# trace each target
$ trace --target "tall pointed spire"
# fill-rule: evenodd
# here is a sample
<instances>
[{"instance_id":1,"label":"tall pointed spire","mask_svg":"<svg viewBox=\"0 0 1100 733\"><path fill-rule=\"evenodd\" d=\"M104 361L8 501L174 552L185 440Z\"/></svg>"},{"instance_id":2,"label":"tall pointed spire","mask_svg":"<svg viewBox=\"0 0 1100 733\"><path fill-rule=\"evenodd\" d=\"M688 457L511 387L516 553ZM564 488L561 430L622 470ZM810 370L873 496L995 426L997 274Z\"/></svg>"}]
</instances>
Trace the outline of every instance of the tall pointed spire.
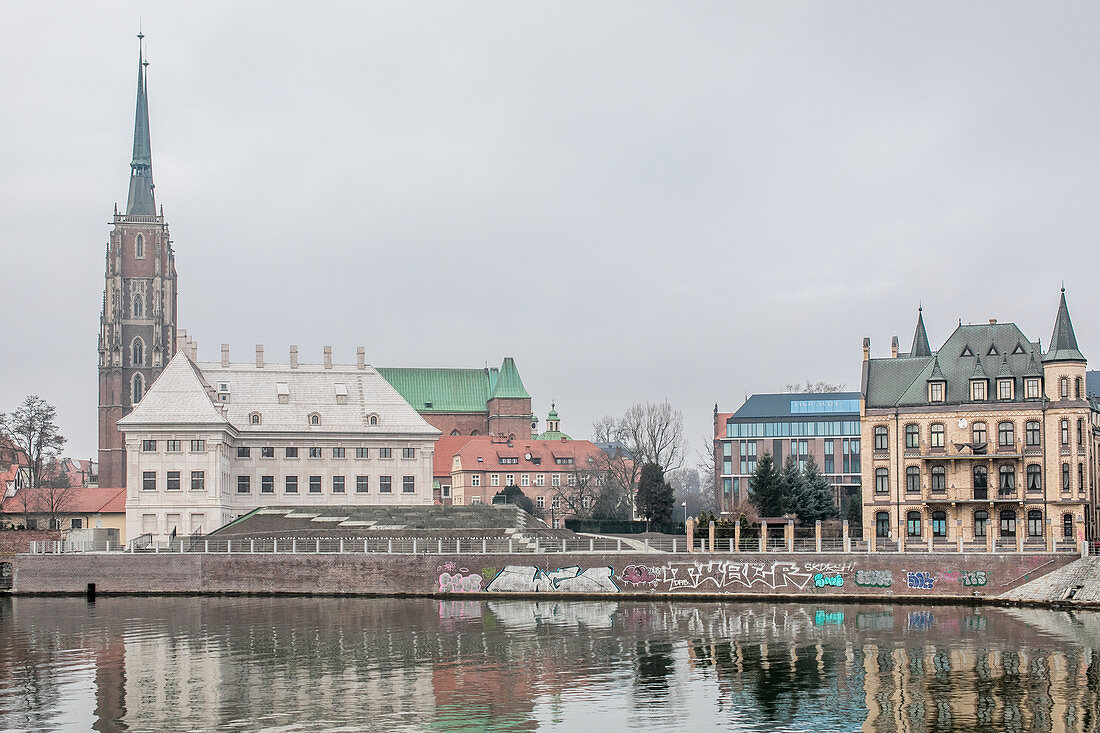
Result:
<instances>
[{"instance_id":1,"label":"tall pointed spire","mask_svg":"<svg viewBox=\"0 0 1100 733\"><path fill-rule=\"evenodd\" d=\"M932 355L923 319L922 311L922 307L918 307L918 318L911 349L909 357L928 357Z\"/></svg>"},{"instance_id":2,"label":"tall pointed spire","mask_svg":"<svg viewBox=\"0 0 1100 733\"><path fill-rule=\"evenodd\" d=\"M1043 357L1043 362L1066 361L1086 361L1079 349L1068 310L1064 285L1061 290L1060 300L1053 332L1047 353Z\"/></svg>"},{"instance_id":3,"label":"tall pointed spire","mask_svg":"<svg viewBox=\"0 0 1100 733\"><path fill-rule=\"evenodd\" d=\"M151 166L151 150L146 81L146 69L147 63L144 58L142 42L144 36L140 31L138 35L139 44L138 80L131 177L126 211L127 215L156 215Z\"/></svg>"}]
</instances>

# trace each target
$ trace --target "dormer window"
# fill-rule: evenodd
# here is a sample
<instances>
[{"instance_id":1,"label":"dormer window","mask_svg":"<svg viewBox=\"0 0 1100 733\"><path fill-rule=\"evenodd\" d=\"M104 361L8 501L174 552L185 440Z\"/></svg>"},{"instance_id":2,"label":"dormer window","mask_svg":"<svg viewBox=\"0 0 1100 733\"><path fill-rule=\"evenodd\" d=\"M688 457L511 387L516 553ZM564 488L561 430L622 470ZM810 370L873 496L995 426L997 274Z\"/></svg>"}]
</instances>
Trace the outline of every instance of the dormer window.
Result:
<instances>
[{"instance_id":1,"label":"dormer window","mask_svg":"<svg viewBox=\"0 0 1100 733\"><path fill-rule=\"evenodd\" d=\"M998 355L999 353L995 346L996 345L991 345L991 346L988 352L988 355Z\"/></svg>"},{"instance_id":2,"label":"dormer window","mask_svg":"<svg viewBox=\"0 0 1100 733\"><path fill-rule=\"evenodd\" d=\"M348 391L346 383L334 383L334 390L337 404L347 404L348 396Z\"/></svg>"},{"instance_id":3,"label":"dormer window","mask_svg":"<svg viewBox=\"0 0 1100 733\"><path fill-rule=\"evenodd\" d=\"M945 399L945 389L946 383L942 381L929 382L928 389L929 402L942 403Z\"/></svg>"},{"instance_id":4,"label":"dormer window","mask_svg":"<svg viewBox=\"0 0 1100 733\"><path fill-rule=\"evenodd\" d=\"M377 426L379 423L379 419L377 414L373 414L369 416L368 422L370 426Z\"/></svg>"},{"instance_id":5,"label":"dormer window","mask_svg":"<svg viewBox=\"0 0 1100 733\"><path fill-rule=\"evenodd\" d=\"M1027 399L1038 399L1040 396L1040 380L1037 378L1029 378L1025 380L1025 394Z\"/></svg>"},{"instance_id":6,"label":"dormer window","mask_svg":"<svg viewBox=\"0 0 1100 733\"><path fill-rule=\"evenodd\" d=\"M261 418L261 414L258 412L252 412L249 416L249 425L260 425L262 421Z\"/></svg>"},{"instance_id":7,"label":"dormer window","mask_svg":"<svg viewBox=\"0 0 1100 733\"><path fill-rule=\"evenodd\" d=\"M983 379L975 379L970 382L971 392L971 401L984 401L988 399L987 392L987 380Z\"/></svg>"},{"instance_id":8,"label":"dormer window","mask_svg":"<svg viewBox=\"0 0 1100 733\"><path fill-rule=\"evenodd\" d=\"M1013 399L1013 395L1014 379L998 379L998 399L1003 400L1009 400Z\"/></svg>"},{"instance_id":9,"label":"dormer window","mask_svg":"<svg viewBox=\"0 0 1100 733\"><path fill-rule=\"evenodd\" d=\"M320 426L321 422L320 414L315 412L308 415L308 424L311 426Z\"/></svg>"},{"instance_id":10,"label":"dormer window","mask_svg":"<svg viewBox=\"0 0 1100 733\"><path fill-rule=\"evenodd\" d=\"M277 399L280 404L288 404L289 400L289 387L287 382L280 382L276 382L276 387Z\"/></svg>"},{"instance_id":11,"label":"dormer window","mask_svg":"<svg viewBox=\"0 0 1100 733\"><path fill-rule=\"evenodd\" d=\"M965 357L974 356L973 352L969 346L970 345L965 345L961 353L960 352L960 357Z\"/></svg>"}]
</instances>

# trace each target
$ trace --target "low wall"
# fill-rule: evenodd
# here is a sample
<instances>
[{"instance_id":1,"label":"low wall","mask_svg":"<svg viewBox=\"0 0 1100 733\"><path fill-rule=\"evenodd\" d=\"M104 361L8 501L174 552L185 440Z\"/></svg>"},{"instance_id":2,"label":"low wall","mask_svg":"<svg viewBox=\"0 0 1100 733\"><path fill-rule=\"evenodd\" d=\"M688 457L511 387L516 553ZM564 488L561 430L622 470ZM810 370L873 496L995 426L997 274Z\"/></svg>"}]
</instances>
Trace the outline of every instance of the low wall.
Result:
<instances>
[{"instance_id":1,"label":"low wall","mask_svg":"<svg viewBox=\"0 0 1100 733\"><path fill-rule=\"evenodd\" d=\"M275 593L409 595L470 594L554 594L576 596L632 595L894 597L914 598L996 596L1074 561L1073 555L922 554L918 555L692 554L613 554L589 553L449 555L371 554L91 554L19 555L3 560L12 563L14 593L84 593L91 582L99 593Z\"/></svg>"},{"instance_id":2,"label":"low wall","mask_svg":"<svg viewBox=\"0 0 1100 733\"><path fill-rule=\"evenodd\" d=\"M0 555L10 555L27 552L32 542L53 541L61 539L61 532L56 530L5 530L0 532Z\"/></svg>"}]
</instances>

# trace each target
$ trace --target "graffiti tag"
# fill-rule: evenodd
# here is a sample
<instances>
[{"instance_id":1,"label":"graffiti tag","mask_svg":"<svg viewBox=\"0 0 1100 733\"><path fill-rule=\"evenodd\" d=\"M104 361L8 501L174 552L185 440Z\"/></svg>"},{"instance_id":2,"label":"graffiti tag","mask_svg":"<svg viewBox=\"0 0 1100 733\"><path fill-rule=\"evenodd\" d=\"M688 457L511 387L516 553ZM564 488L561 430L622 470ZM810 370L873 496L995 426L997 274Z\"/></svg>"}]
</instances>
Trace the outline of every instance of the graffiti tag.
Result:
<instances>
[{"instance_id":1,"label":"graffiti tag","mask_svg":"<svg viewBox=\"0 0 1100 733\"><path fill-rule=\"evenodd\" d=\"M783 561L770 563L730 561L708 561L704 562L669 564L662 568L662 582L668 583L669 590L696 590L702 588L724 589L737 587L748 588L766 588L770 590L795 589L804 590L813 576L797 564Z\"/></svg>"},{"instance_id":2,"label":"graffiti tag","mask_svg":"<svg viewBox=\"0 0 1100 733\"><path fill-rule=\"evenodd\" d=\"M861 587L870 587L887 588L892 586L893 582L892 571L888 569L878 570L869 570L861 569L856 571L854 584Z\"/></svg>"},{"instance_id":3,"label":"graffiti tag","mask_svg":"<svg viewBox=\"0 0 1100 733\"><path fill-rule=\"evenodd\" d=\"M907 587L911 589L922 589L929 590L933 589L936 579L930 572L907 572Z\"/></svg>"},{"instance_id":4,"label":"graffiti tag","mask_svg":"<svg viewBox=\"0 0 1100 733\"><path fill-rule=\"evenodd\" d=\"M475 593L480 591L483 580L482 576L479 574L462 575L461 573L453 573L444 572L439 575L438 581L439 585L439 591L445 593Z\"/></svg>"},{"instance_id":5,"label":"graffiti tag","mask_svg":"<svg viewBox=\"0 0 1100 733\"><path fill-rule=\"evenodd\" d=\"M962 584L969 587L986 585L988 579L988 575L986 571L977 570L979 571L965 571L961 574Z\"/></svg>"},{"instance_id":6,"label":"graffiti tag","mask_svg":"<svg viewBox=\"0 0 1100 733\"><path fill-rule=\"evenodd\" d=\"M838 574L834 576L827 576L821 573L816 573L813 577L814 586L819 588L827 586L834 587L841 587L845 584L842 576Z\"/></svg>"},{"instance_id":7,"label":"graffiti tag","mask_svg":"<svg viewBox=\"0 0 1100 733\"><path fill-rule=\"evenodd\" d=\"M642 585L657 586L661 572L660 568L643 565L629 565L624 568L621 576L622 580L628 584L636 586Z\"/></svg>"},{"instance_id":8,"label":"graffiti tag","mask_svg":"<svg viewBox=\"0 0 1100 733\"><path fill-rule=\"evenodd\" d=\"M514 566L510 565L501 570L499 574L490 581L485 590L491 592L519 592L618 593L619 589L612 579L614 572L610 566L584 569L576 566L547 571L531 566Z\"/></svg>"}]
</instances>

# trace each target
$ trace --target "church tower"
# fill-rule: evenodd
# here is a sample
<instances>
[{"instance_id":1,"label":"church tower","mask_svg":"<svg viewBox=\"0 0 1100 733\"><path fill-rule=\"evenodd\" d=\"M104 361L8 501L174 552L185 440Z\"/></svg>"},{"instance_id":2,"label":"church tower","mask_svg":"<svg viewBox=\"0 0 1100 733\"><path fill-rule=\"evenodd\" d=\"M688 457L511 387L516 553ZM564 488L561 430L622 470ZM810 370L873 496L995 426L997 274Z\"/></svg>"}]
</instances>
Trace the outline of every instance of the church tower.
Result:
<instances>
[{"instance_id":1,"label":"church tower","mask_svg":"<svg viewBox=\"0 0 1100 733\"><path fill-rule=\"evenodd\" d=\"M139 33L139 55L136 111L130 184L125 212L120 214L116 203L109 241L106 248L105 279L99 340L99 486L122 487L126 485L126 462L123 436L117 427L118 420L130 412L174 354L177 311L176 270L169 232L162 211L158 214L155 204L151 165L151 152L146 80L147 70Z\"/></svg>"}]
</instances>

